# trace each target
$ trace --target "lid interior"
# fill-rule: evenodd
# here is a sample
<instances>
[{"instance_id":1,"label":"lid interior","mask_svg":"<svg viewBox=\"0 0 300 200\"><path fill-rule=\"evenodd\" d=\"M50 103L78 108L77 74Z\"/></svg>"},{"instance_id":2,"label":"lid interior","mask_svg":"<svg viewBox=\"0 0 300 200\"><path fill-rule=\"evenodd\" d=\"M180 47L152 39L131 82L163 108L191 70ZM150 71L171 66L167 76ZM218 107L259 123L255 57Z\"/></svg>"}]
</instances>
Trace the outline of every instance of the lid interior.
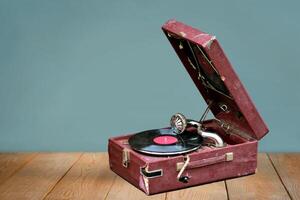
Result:
<instances>
[{"instance_id":1,"label":"lid interior","mask_svg":"<svg viewBox=\"0 0 300 200\"><path fill-rule=\"evenodd\" d=\"M218 119L222 119L222 121L230 123L235 130L239 130L240 133L244 135L254 135L250 133L253 132L252 131L244 117L243 113L241 112L236 103L229 90L222 79L222 77L217 70L206 53L202 46L199 45L182 37L165 32L175 50L179 56L194 82L197 87L201 93L208 105L210 105L210 109L214 115Z\"/></svg>"},{"instance_id":2,"label":"lid interior","mask_svg":"<svg viewBox=\"0 0 300 200\"><path fill-rule=\"evenodd\" d=\"M229 92L221 78L218 72L215 68L211 63L207 56L201 48L197 45L186 40L181 39L183 40L178 40L179 44L179 48L183 48L189 63L194 70L198 73L198 78L206 89L210 89L215 91L227 97L231 98Z\"/></svg>"}]
</instances>

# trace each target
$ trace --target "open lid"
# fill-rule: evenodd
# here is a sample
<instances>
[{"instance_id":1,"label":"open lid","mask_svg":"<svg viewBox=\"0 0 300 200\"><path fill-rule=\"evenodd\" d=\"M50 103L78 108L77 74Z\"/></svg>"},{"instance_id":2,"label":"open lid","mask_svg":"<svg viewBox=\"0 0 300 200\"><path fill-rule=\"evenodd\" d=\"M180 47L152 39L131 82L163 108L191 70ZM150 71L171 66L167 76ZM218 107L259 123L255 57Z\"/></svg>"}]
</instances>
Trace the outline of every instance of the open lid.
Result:
<instances>
[{"instance_id":1,"label":"open lid","mask_svg":"<svg viewBox=\"0 0 300 200\"><path fill-rule=\"evenodd\" d=\"M223 123L227 124L255 139L260 139L268 132L268 128L259 114L250 98L222 49L215 36L210 35L199 30L193 28L175 20L170 20L164 24L162 28L183 64L190 75L196 86L206 101L215 117Z\"/></svg>"}]
</instances>

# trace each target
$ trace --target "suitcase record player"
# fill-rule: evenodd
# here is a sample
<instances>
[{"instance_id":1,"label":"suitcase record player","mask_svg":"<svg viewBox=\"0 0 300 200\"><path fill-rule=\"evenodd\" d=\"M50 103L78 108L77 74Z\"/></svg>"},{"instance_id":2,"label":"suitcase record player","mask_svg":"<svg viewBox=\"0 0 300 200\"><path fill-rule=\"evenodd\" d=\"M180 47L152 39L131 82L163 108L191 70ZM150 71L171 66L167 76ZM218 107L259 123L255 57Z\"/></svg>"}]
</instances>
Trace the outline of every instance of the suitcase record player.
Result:
<instances>
[{"instance_id":1,"label":"suitcase record player","mask_svg":"<svg viewBox=\"0 0 300 200\"><path fill-rule=\"evenodd\" d=\"M170 127L144 131L137 133L110 138L108 146L110 169L147 194L153 194L187 187L191 186L255 173L257 166L257 151L258 141L268 132L268 128L259 114L238 77L232 67L215 36L210 35L175 20L170 20L163 25L162 29L208 106L199 120L187 119L182 113L176 113L170 118ZM206 120L206 116L210 110L216 118Z\"/></svg>"}]
</instances>

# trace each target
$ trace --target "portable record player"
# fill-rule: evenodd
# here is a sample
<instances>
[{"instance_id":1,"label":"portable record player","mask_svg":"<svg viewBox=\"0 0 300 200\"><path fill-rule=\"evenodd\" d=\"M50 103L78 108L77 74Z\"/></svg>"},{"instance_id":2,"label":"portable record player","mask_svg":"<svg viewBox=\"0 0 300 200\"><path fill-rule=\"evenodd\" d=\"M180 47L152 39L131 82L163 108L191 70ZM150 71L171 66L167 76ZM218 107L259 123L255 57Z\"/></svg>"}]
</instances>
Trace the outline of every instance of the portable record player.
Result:
<instances>
[{"instance_id":1,"label":"portable record player","mask_svg":"<svg viewBox=\"0 0 300 200\"><path fill-rule=\"evenodd\" d=\"M147 194L152 194L230 178L242 176L255 173L257 165L257 142L269 131L259 114L223 51L215 36L210 35L175 20L170 20L161 27L192 79L208 105L200 120L188 120L184 115L177 113L172 116L170 122L170 127L145 131L133 134L110 138L108 147L110 168L116 173L143 191ZM214 119L206 120L206 115L210 111L214 114Z\"/></svg>"}]
</instances>

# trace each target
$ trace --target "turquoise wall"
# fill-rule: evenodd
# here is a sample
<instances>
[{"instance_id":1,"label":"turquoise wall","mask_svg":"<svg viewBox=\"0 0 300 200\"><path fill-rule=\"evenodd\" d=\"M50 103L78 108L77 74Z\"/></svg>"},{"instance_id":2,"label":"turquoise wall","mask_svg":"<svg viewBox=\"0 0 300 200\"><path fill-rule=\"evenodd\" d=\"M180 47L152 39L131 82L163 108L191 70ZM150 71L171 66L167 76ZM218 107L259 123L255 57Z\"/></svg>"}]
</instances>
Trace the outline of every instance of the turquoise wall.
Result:
<instances>
[{"instance_id":1,"label":"turquoise wall","mask_svg":"<svg viewBox=\"0 0 300 200\"><path fill-rule=\"evenodd\" d=\"M192 118L198 119L205 108L204 102L160 29L161 25L170 18L174 18L216 35L269 127L271 131L260 143L260 151L300 151L300 135L298 131L298 118L300 97L299 86L300 65L299 52L300 38L299 11L300 1L262 1L258 0L240 1L174 1L104 1L48 0L44 1L0 0L0 151L106 151L108 138L116 135L167 126L171 115L176 112L181 112Z\"/></svg>"}]
</instances>

